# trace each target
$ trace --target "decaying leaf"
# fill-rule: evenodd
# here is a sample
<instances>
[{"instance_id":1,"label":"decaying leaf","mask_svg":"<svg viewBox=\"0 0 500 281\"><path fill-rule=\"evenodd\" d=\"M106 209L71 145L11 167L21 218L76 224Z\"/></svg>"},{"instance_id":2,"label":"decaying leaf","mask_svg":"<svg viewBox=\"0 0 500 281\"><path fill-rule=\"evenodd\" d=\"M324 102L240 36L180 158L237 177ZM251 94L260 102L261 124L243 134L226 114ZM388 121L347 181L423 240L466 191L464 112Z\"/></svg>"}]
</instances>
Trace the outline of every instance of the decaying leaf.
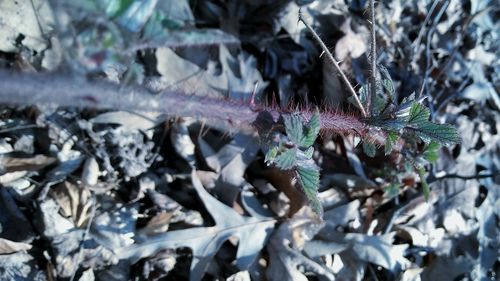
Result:
<instances>
[{"instance_id":1,"label":"decaying leaf","mask_svg":"<svg viewBox=\"0 0 500 281\"><path fill-rule=\"evenodd\" d=\"M309 248L308 253L314 256L318 256L323 255L331 251L329 254L337 254L346 251L349 256L360 261L369 262L383 267L394 272L399 272L405 269L409 262L404 256L404 250L409 247L407 244L393 245L393 238L395 233L379 236L373 236L355 233L351 233L325 232L320 231L319 235L325 242L312 241L306 244L306 249ZM318 243L323 246L318 248Z\"/></svg>"},{"instance_id":2,"label":"decaying leaf","mask_svg":"<svg viewBox=\"0 0 500 281\"><path fill-rule=\"evenodd\" d=\"M90 214L91 208L91 201L90 199L91 195L89 190L83 187L79 187L67 181L64 182L52 188L49 194L56 200L61 209L61 212L63 216L71 218L76 227L82 227L88 220Z\"/></svg>"},{"instance_id":3,"label":"decaying leaf","mask_svg":"<svg viewBox=\"0 0 500 281\"><path fill-rule=\"evenodd\" d=\"M266 276L270 281L287 280L297 280L304 281L308 280L304 271L308 272L312 272L329 280L334 280L333 272L325 266L314 261L303 255L300 251L304 243L312 238L311 236L318 230L318 223L312 219L314 216L304 208L301 212L297 213L292 219L282 224L271 238L267 247L269 255L270 263L266 272ZM300 265L304 270L299 270Z\"/></svg>"},{"instance_id":4,"label":"decaying leaf","mask_svg":"<svg viewBox=\"0 0 500 281\"><path fill-rule=\"evenodd\" d=\"M24 155L25 157L18 156L11 154L4 154L0 156L0 175L13 172L20 171L35 171L43 168L52 164L56 162L56 159L52 157L48 157L44 155Z\"/></svg>"},{"instance_id":5,"label":"decaying leaf","mask_svg":"<svg viewBox=\"0 0 500 281\"><path fill-rule=\"evenodd\" d=\"M0 255L0 266L3 270L0 271L0 280L13 280L30 281L32 280L37 281L41 281L46 280L46 274L37 267L36 261L32 256L26 253L22 252L17 252L17 253L6 255Z\"/></svg>"},{"instance_id":6,"label":"decaying leaf","mask_svg":"<svg viewBox=\"0 0 500 281\"><path fill-rule=\"evenodd\" d=\"M276 222L274 218L258 218L242 216L229 207L221 203L209 194L202 185L194 170L191 174L192 184L206 208L211 214L216 223L215 226L191 228L167 232L163 234L140 241L131 246L118 249L117 253L119 257L136 261L141 258L150 256L162 250L172 248L187 247L191 248L193 255L193 260L191 265L190 280L200 280L202 277L209 263L224 242L231 237L237 237L239 242L236 258L238 267L242 269L247 269L255 260L268 237L272 228Z\"/></svg>"},{"instance_id":7,"label":"decaying leaf","mask_svg":"<svg viewBox=\"0 0 500 281\"><path fill-rule=\"evenodd\" d=\"M20 0L18 1L2 1L0 4L0 9L3 13L0 13L0 50L7 52L11 52L17 49L16 42L20 40L22 45L39 52L46 48L49 43L46 36L53 29L54 19L47 1L41 0Z\"/></svg>"},{"instance_id":8,"label":"decaying leaf","mask_svg":"<svg viewBox=\"0 0 500 281\"><path fill-rule=\"evenodd\" d=\"M2 255L9 254L21 251L26 251L32 248L32 245L26 243L18 242L11 241L3 238L0 238L0 254Z\"/></svg>"}]
</instances>

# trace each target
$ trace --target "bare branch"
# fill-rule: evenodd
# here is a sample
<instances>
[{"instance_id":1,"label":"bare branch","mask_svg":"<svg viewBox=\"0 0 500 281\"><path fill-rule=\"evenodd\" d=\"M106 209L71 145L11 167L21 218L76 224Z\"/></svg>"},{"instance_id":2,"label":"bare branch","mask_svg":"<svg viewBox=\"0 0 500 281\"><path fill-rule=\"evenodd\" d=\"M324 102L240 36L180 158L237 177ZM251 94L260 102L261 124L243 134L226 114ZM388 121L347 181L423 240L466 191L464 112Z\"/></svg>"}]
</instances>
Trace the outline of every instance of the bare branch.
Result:
<instances>
[{"instance_id":1,"label":"bare branch","mask_svg":"<svg viewBox=\"0 0 500 281\"><path fill-rule=\"evenodd\" d=\"M356 102L358 107L361 111L363 117L367 117L367 114L352 85L349 81L347 77L340 68L340 66L319 36L314 30L303 18L299 11L299 19L306 27L310 31L314 38L321 47L323 52L327 56L328 60L332 63L351 93Z\"/></svg>"},{"instance_id":2,"label":"bare branch","mask_svg":"<svg viewBox=\"0 0 500 281\"><path fill-rule=\"evenodd\" d=\"M373 111L373 102L376 97L376 74L377 69L376 64L376 46L375 19L374 0L370 0L370 10L371 32L371 54L370 65L371 71L370 84L371 86L370 95L368 95L367 104L367 109L370 115Z\"/></svg>"}]
</instances>

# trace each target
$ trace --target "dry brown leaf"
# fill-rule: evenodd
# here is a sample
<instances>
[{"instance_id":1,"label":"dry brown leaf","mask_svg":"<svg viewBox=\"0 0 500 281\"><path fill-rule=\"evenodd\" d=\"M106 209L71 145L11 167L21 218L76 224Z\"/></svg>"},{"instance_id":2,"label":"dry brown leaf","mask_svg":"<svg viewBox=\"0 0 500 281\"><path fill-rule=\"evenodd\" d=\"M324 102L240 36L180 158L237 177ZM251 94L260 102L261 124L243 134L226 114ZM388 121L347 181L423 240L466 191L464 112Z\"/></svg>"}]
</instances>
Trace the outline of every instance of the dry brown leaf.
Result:
<instances>
[{"instance_id":1,"label":"dry brown leaf","mask_svg":"<svg viewBox=\"0 0 500 281\"><path fill-rule=\"evenodd\" d=\"M55 158L42 155L35 155L27 157L22 157L14 156L10 154L4 154L0 156L0 175L12 172L19 171L36 171L41 169L56 162Z\"/></svg>"},{"instance_id":2,"label":"dry brown leaf","mask_svg":"<svg viewBox=\"0 0 500 281\"><path fill-rule=\"evenodd\" d=\"M20 251L26 251L31 249L32 245L27 243L17 242L16 242L2 238L0 238L0 254L9 254L14 253Z\"/></svg>"},{"instance_id":3,"label":"dry brown leaf","mask_svg":"<svg viewBox=\"0 0 500 281\"><path fill-rule=\"evenodd\" d=\"M278 168L271 168L263 171L263 176L278 190L284 193L290 200L290 206L288 216L291 217L300 210L303 206L307 204L307 199L303 193L293 185L293 175L286 171L279 170Z\"/></svg>"},{"instance_id":4,"label":"dry brown leaf","mask_svg":"<svg viewBox=\"0 0 500 281\"><path fill-rule=\"evenodd\" d=\"M90 191L86 189L77 186L67 181L65 181L52 188L50 194L57 202L61 209L60 211L63 216L72 218L72 220L76 227L81 227L85 224L90 214L92 204L90 199L91 195Z\"/></svg>"},{"instance_id":5,"label":"dry brown leaf","mask_svg":"<svg viewBox=\"0 0 500 281\"><path fill-rule=\"evenodd\" d=\"M152 218L151 218L145 227L139 230L139 234L141 235L148 236L166 232L168 231L170 222L172 218L173 214L169 212L161 212L157 214Z\"/></svg>"}]
</instances>

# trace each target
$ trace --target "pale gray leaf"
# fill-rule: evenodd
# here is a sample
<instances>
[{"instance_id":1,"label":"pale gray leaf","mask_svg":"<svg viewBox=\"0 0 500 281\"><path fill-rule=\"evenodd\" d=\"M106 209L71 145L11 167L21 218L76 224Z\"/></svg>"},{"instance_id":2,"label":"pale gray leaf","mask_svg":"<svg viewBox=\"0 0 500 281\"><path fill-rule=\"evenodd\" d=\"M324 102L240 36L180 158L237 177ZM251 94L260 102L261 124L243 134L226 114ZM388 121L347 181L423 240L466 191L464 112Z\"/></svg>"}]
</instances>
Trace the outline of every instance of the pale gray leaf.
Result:
<instances>
[{"instance_id":1,"label":"pale gray leaf","mask_svg":"<svg viewBox=\"0 0 500 281\"><path fill-rule=\"evenodd\" d=\"M93 118L88 121L94 124L111 124L122 125L127 130L139 130L146 131L160 124L163 120L158 113L135 113L124 111L114 111L100 114Z\"/></svg>"},{"instance_id":2,"label":"pale gray leaf","mask_svg":"<svg viewBox=\"0 0 500 281\"><path fill-rule=\"evenodd\" d=\"M202 185L194 170L191 175L193 185L206 208L210 212L217 225L209 227L201 227L178 230L165 233L145 240L128 247L121 248L117 250L118 255L123 258L127 258L135 261L143 257L150 256L164 249L172 248L187 247L191 248L193 252L193 260L191 266L190 280L195 281L202 278L208 264L220 247L230 236L239 237L239 245L237 255L237 264L242 267L248 267L255 259L266 241L270 231L276 222L273 218L262 219L258 218L241 216L231 208L223 204L208 193Z\"/></svg>"},{"instance_id":3,"label":"pale gray leaf","mask_svg":"<svg viewBox=\"0 0 500 281\"><path fill-rule=\"evenodd\" d=\"M32 281L42 281L46 280L45 274L41 271L39 271L36 261L32 256L26 253L18 252L13 254L7 255L0 255L0 268L3 270L0 270L0 280Z\"/></svg>"}]
</instances>

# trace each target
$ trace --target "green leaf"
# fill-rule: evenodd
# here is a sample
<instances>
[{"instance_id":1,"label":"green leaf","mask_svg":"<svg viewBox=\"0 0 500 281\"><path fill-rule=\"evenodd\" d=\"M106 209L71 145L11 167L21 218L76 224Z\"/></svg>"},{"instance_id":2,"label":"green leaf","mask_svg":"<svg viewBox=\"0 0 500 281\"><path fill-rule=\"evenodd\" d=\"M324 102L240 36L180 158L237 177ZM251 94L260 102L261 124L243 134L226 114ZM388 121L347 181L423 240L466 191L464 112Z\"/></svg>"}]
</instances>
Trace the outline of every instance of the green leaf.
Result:
<instances>
[{"instance_id":1,"label":"green leaf","mask_svg":"<svg viewBox=\"0 0 500 281\"><path fill-rule=\"evenodd\" d=\"M429 143L433 140L443 145L450 145L455 144L460 142L460 138L458 133L455 127L449 124L438 124L427 122L426 124L422 124L419 128L411 128L424 142Z\"/></svg>"},{"instance_id":2,"label":"green leaf","mask_svg":"<svg viewBox=\"0 0 500 281\"><path fill-rule=\"evenodd\" d=\"M425 123L429 123L430 113L429 109L422 105L417 102L413 102L411 106L408 119L408 123L414 125L418 127L425 124Z\"/></svg>"},{"instance_id":3,"label":"green leaf","mask_svg":"<svg viewBox=\"0 0 500 281\"><path fill-rule=\"evenodd\" d=\"M110 17L115 17L121 14L132 5L133 0L100 0L101 4L105 10L106 14Z\"/></svg>"},{"instance_id":4,"label":"green leaf","mask_svg":"<svg viewBox=\"0 0 500 281\"><path fill-rule=\"evenodd\" d=\"M395 144L399 137L398 133L394 131L389 131L387 134L386 140L385 143L385 155L387 155L391 153L394 144Z\"/></svg>"},{"instance_id":5,"label":"green leaf","mask_svg":"<svg viewBox=\"0 0 500 281\"><path fill-rule=\"evenodd\" d=\"M451 125L447 124L436 124L429 121L430 113L429 109L422 105L416 102L414 102L411 107L409 112L408 121L408 129L415 132L424 142L429 143L432 141L435 141L441 144L445 145L449 145L459 143L460 139L456 128Z\"/></svg>"},{"instance_id":6,"label":"green leaf","mask_svg":"<svg viewBox=\"0 0 500 281\"><path fill-rule=\"evenodd\" d=\"M291 114L289 115L283 115L284 122L287 135L290 140L291 141L295 144L300 144L303 137L303 126L302 121L300 115L296 114Z\"/></svg>"},{"instance_id":7,"label":"green leaf","mask_svg":"<svg viewBox=\"0 0 500 281\"><path fill-rule=\"evenodd\" d=\"M386 109L387 101L388 103L387 99L383 93L377 93L375 96L375 98L373 102L372 100L373 106L374 114L381 114L384 109L385 107Z\"/></svg>"},{"instance_id":8,"label":"green leaf","mask_svg":"<svg viewBox=\"0 0 500 281\"><path fill-rule=\"evenodd\" d=\"M302 152L303 151L299 151L304 155L304 158L309 159L311 159L313 155L314 151L314 148L313 147L309 147L308 149Z\"/></svg>"},{"instance_id":9,"label":"green leaf","mask_svg":"<svg viewBox=\"0 0 500 281\"><path fill-rule=\"evenodd\" d=\"M398 195L399 193L399 191L402 186L401 184L397 183L390 183L389 185L384 188L385 193L386 193L389 198L392 198Z\"/></svg>"},{"instance_id":10,"label":"green leaf","mask_svg":"<svg viewBox=\"0 0 500 281\"><path fill-rule=\"evenodd\" d=\"M274 163L276 157L279 151L278 145L273 147L268 149L268 150L265 156L265 162L268 163Z\"/></svg>"},{"instance_id":11,"label":"green leaf","mask_svg":"<svg viewBox=\"0 0 500 281\"><path fill-rule=\"evenodd\" d=\"M375 126L388 130L392 130L396 131L402 129L406 126L406 118L400 118L398 117L394 118L386 116L374 116L367 119L367 123L371 125Z\"/></svg>"},{"instance_id":12,"label":"green leaf","mask_svg":"<svg viewBox=\"0 0 500 281\"><path fill-rule=\"evenodd\" d=\"M425 175L425 168L421 166L415 166L415 167L420 178L423 190L424 197L426 201L427 202L429 198L430 190L428 183L426 182Z\"/></svg>"},{"instance_id":13,"label":"green leaf","mask_svg":"<svg viewBox=\"0 0 500 281\"><path fill-rule=\"evenodd\" d=\"M432 163L436 162L439 157L439 151L440 145L438 142L432 141L427 146L424 152L423 153L423 158L429 162Z\"/></svg>"},{"instance_id":14,"label":"green leaf","mask_svg":"<svg viewBox=\"0 0 500 281\"><path fill-rule=\"evenodd\" d=\"M279 154L275 159L274 162L278 168L282 169L283 170L289 170L293 168L296 164L297 160L297 155L296 157L297 152L297 148L290 148L292 149L287 149Z\"/></svg>"},{"instance_id":15,"label":"green leaf","mask_svg":"<svg viewBox=\"0 0 500 281\"><path fill-rule=\"evenodd\" d=\"M323 214L323 210L320 202L318 197L319 177L320 179L319 167L314 164L312 165L305 165L297 167L297 172L298 180L301 186L301 187L309 201L314 211L315 211L321 218Z\"/></svg>"},{"instance_id":16,"label":"green leaf","mask_svg":"<svg viewBox=\"0 0 500 281\"><path fill-rule=\"evenodd\" d=\"M372 158L376 155L376 148L374 143L368 142L364 141L366 142L363 142L363 150L366 155Z\"/></svg>"},{"instance_id":17,"label":"green leaf","mask_svg":"<svg viewBox=\"0 0 500 281\"><path fill-rule=\"evenodd\" d=\"M360 101L362 104L366 106L366 103L368 99L369 91L369 84L366 84L361 86L358 92Z\"/></svg>"},{"instance_id":18,"label":"green leaf","mask_svg":"<svg viewBox=\"0 0 500 281\"><path fill-rule=\"evenodd\" d=\"M299 146L304 147L309 147L313 145L319 133L321 127L319 110L317 108L312 116L307 125L305 134L304 135L299 144Z\"/></svg>"},{"instance_id":19,"label":"green leaf","mask_svg":"<svg viewBox=\"0 0 500 281\"><path fill-rule=\"evenodd\" d=\"M396 100L395 89L393 81L388 71L384 66L380 65L378 65L378 67L382 77L382 85L384 88L388 96L391 101L395 101Z\"/></svg>"},{"instance_id":20,"label":"green leaf","mask_svg":"<svg viewBox=\"0 0 500 281\"><path fill-rule=\"evenodd\" d=\"M123 26L129 30L133 32L138 32L144 25L148 20L153 13L157 4L158 0L135 0L119 15L118 22Z\"/></svg>"},{"instance_id":21,"label":"green leaf","mask_svg":"<svg viewBox=\"0 0 500 281\"><path fill-rule=\"evenodd\" d=\"M391 100L395 98L394 93L395 91L394 86L392 80L387 79L383 79L382 82L382 84L384 88L388 94L391 99Z\"/></svg>"}]
</instances>

